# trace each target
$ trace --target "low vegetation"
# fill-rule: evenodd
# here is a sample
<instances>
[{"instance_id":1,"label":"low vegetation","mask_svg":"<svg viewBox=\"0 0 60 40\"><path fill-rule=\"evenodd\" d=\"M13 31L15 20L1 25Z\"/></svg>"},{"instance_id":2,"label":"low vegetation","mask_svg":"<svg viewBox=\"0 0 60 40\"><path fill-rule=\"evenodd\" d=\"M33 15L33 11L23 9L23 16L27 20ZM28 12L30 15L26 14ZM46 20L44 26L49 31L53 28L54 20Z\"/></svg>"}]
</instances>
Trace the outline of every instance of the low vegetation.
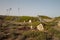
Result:
<instances>
[{"instance_id":1,"label":"low vegetation","mask_svg":"<svg viewBox=\"0 0 60 40\"><path fill-rule=\"evenodd\" d=\"M58 22L55 21L60 19L60 17L55 18L57 17L55 17L53 21L49 22L46 22L42 23L38 18L38 17L24 16L0 16L0 40L60 40L60 30L56 30L58 29L57 23L59 22L57 21ZM36 26L39 25L41 23L43 25L44 29L44 31L40 31L34 28L38 27ZM45 18L49 19L53 19L47 16L41 16L42 19L47 19ZM30 26L32 25L34 29L31 29ZM29 20L32 20L31 24L30 22L29 24ZM16 23L16 24L13 23L17 22ZM57 29L54 28L57 27ZM39 17L40 17L40 16L39 15ZM25 21L25 22L24 23L24 21ZM19 24L18 25L18 23L19 23Z\"/></svg>"}]
</instances>

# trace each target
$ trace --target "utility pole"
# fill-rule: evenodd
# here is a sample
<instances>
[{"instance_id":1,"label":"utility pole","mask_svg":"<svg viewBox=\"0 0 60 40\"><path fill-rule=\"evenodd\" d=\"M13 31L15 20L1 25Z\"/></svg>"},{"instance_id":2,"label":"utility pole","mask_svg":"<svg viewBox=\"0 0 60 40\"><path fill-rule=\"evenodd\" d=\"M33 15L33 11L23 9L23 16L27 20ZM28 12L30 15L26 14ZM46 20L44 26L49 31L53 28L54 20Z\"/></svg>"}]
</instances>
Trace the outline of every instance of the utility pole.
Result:
<instances>
[{"instance_id":1,"label":"utility pole","mask_svg":"<svg viewBox=\"0 0 60 40\"><path fill-rule=\"evenodd\" d=\"M18 8L18 15L20 15L20 8Z\"/></svg>"},{"instance_id":2,"label":"utility pole","mask_svg":"<svg viewBox=\"0 0 60 40\"><path fill-rule=\"evenodd\" d=\"M7 13L6 15L9 16L10 12L11 12L12 8L8 8L10 9L6 9Z\"/></svg>"},{"instance_id":3,"label":"utility pole","mask_svg":"<svg viewBox=\"0 0 60 40\"><path fill-rule=\"evenodd\" d=\"M8 10L9 9L6 9L7 13L6 15L8 16L9 15Z\"/></svg>"},{"instance_id":4,"label":"utility pole","mask_svg":"<svg viewBox=\"0 0 60 40\"><path fill-rule=\"evenodd\" d=\"M9 8L9 15L11 12L12 8Z\"/></svg>"}]
</instances>

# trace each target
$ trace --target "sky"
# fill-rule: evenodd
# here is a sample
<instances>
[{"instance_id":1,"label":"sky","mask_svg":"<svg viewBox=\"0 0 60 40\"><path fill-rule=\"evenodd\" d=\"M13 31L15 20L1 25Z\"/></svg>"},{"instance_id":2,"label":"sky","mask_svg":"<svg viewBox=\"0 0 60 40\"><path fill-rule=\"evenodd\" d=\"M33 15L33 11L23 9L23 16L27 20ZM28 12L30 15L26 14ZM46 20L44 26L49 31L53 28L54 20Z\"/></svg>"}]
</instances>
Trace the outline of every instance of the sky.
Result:
<instances>
[{"instance_id":1,"label":"sky","mask_svg":"<svg viewBox=\"0 0 60 40\"><path fill-rule=\"evenodd\" d=\"M32 16L43 15L53 17L60 16L60 0L0 0L0 15L9 15L22 16Z\"/></svg>"}]
</instances>

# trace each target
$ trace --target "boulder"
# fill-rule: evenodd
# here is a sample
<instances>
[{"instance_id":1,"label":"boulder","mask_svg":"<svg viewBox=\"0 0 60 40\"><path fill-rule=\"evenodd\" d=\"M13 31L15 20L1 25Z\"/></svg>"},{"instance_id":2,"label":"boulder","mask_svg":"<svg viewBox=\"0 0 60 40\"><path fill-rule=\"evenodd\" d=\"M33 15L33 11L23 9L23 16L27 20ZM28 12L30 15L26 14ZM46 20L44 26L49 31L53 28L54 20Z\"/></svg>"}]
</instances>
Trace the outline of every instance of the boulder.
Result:
<instances>
[{"instance_id":1,"label":"boulder","mask_svg":"<svg viewBox=\"0 0 60 40\"><path fill-rule=\"evenodd\" d=\"M38 30L40 31L44 31L44 28L42 24L39 24L37 27Z\"/></svg>"},{"instance_id":2,"label":"boulder","mask_svg":"<svg viewBox=\"0 0 60 40\"><path fill-rule=\"evenodd\" d=\"M60 21L57 23L58 27L60 27Z\"/></svg>"}]
</instances>

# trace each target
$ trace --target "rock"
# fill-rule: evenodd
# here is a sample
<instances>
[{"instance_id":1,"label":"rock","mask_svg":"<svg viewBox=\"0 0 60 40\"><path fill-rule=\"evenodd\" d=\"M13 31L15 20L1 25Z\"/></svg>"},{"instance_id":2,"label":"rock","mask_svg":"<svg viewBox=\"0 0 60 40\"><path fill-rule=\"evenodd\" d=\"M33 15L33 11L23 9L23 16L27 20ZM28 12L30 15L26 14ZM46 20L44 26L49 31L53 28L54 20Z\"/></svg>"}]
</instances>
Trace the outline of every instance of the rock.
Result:
<instances>
[{"instance_id":1,"label":"rock","mask_svg":"<svg viewBox=\"0 0 60 40\"><path fill-rule=\"evenodd\" d=\"M60 27L60 21L57 23L58 27Z\"/></svg>"},{"instance_id":2,"label":"rock","mask_svg":"<svg viewBox=\"0 0 60 40\"><path fill-rule=\"evenodd\" d=\"M29 24L30 23L33 21L29 20Z\"/></svg>"},{"instance_id":3,"label":"rock","mask_svg":"<svg viewBox=\"0 0 60 40\"><path fill-rule=\"evenodd\" d=\"M31 24L30 28L33 29L33 26Z\"/></svg>"},{"instance_id":4,"label":"rock","mask_svg":"<svg viewBox=\"0 0 60 40\"><path fill-rule=\"evenodd\" d=\"M43 25L41 24L40 23L37 27L38 30L40 31L44 31Z\"/></svg>"}]
</instances>

